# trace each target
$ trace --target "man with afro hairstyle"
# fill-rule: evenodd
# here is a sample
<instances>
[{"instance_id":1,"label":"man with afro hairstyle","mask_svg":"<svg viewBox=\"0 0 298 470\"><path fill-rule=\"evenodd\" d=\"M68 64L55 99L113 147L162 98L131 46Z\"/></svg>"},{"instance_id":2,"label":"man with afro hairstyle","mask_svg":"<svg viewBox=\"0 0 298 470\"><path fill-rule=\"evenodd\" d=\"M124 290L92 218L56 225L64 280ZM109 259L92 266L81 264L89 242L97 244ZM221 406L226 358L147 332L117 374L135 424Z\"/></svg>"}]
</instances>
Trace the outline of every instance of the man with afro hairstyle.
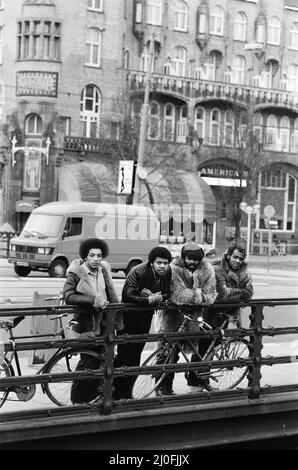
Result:
<instances>
[{"instance_id":1,"label":"man with afro hairstyle","mask_svg":"<svg viewBox=\"0 0 298 470\"><path fill-rule=\"evenodd\" d=\"M67 271L67 276L63 290L63 294L66 304L72 305L76 305L76 313L74 317L76 323L73 328L75 336L82 339L96 336L102 334L103 318L103 313L102 309L109 303L118 303L119 301L114 287L109 264L102 259L108 256L109 250L106 242L97 238L89 238L82 241L79 249L80 259L74 260L70 265ZM98 380L94 381L83 381L74 381L71 390L71 397L72 403L84 403L89 402L98 396L98 392L102 385ZM76 370L96 369L101 366L97 358L92 358L81 353L81 357ZM118 312L115 321L115 329L123 329L122 318ZM103 346L98 346L94 349L100 354L103 353Z\"/></svg>"},{"instance_id":2,"label":"man with afro hairstyle","mask_svg":"<svg viewBox=\"0 0 298 470\"><path fill-rule=\"evenodd\" d=\"M148 261L140 264L132 269L127 276L122 292L122 302L135 304L140 308L133 310L128 309L123 313L124 329L120 334L145 334L149 333L154 310L162 302L168 299L170 295L171 277L171 271L170 264L172 256L169 250L165 247L157 246L151 250L148 256ZM115 363L115 367L128 366L139 366L141 355L145 344L141 343L120 344L118 346L118 353ZM114 382L114 399L127 398L131 398L133 386L137 376L117 377Z\"/></svg>"}]
</instances>

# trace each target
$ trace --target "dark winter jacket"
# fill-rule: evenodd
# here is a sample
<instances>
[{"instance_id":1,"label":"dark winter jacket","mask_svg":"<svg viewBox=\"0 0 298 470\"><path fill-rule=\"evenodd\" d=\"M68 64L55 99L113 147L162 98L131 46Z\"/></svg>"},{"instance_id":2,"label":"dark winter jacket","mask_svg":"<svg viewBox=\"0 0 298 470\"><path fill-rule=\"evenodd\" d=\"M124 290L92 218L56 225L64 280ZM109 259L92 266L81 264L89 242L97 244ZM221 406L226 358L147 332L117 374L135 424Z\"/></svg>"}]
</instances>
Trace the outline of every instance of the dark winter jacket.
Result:
<instances>
[{"instance_id":1,"label":"dark winter jacket","mask_svg":"<svg viewBox=\"0 0 298 470\"><path fill-rule=\"evenodd\" d=\"M83 267L83 260L74 260L69 267L67 271L67 276L63 290L63 294L66 304L77 306L74 318L78 323L73 329L78 333L83 333L93 331L102 319L102 310L94 308L95 295L92 291L88 282L88 275ZM117 303L119 302L117 294L114 287L109 264L102 260L101 265L102 271L105 282L107 299L109 303ZM122 317L122 313L116 313L116 321L115 328L119 329L123 328Z\"/></svg>"},{"instance_id":2,"label":"dark winter jacket","mask_svg":"<svg viewBox=\"0 0 298 470\"><path fill-rule=\"evenodd\" d=\"M214 264L218 295L215 301L218 303L222 301L246 301L250 300L253 294L253 290L252 279L245 262L244 261L239 270L236 271L231 268L225 253L220 261Z\"/></svg>"},{"instance_id":3,"label":"dark winter jacket","mask_svg":"<svg viewBox=\"0 0 298 470\"><path fill-rule=\"evenodd\" d=\"M145 306L148 307L149 305L148 297L141 294L142 289L148 289L153 293L160 292L163 296L163 300L167 300L170 295L171 273L171 268L169 267L167 274L163 277L157 278L149 262L145 262L140 264L131 270L126 279L122 292L122 302L127 303L133 303L137 304L141 307ZM153 315L154 310L152 310Z\"/></svg>"}]
</instances>

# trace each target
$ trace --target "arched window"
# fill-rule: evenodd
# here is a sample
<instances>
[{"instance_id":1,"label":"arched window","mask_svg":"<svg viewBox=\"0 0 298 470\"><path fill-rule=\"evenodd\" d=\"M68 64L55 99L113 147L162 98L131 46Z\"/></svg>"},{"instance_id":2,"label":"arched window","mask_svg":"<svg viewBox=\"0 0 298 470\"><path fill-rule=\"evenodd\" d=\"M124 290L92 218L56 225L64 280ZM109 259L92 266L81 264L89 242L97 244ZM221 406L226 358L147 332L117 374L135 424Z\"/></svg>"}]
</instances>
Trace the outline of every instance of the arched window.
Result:
<instances>
[{"instance_id":1,"label":"arched window","mask_svg":"<svg viewBox=\"0 0 298 470\"><path fill-rule=\"evenodd\" d=\"M187 31L188 21L188 8L186 4L182 1L180 1L176 4L175 9L175 29L178 30L183 31Z\"/></svg>"},{"instance_id":2,"label":"arched window","mask_svg":"<svg viewBox=\"0 0 298 470\"><path fill-rule=\"evenodd\" d=\"M277 139L277 119L275 115L269 115L267 119L266 139L266 144L268 148L276 149Z\"/></svg>"},{"instance_id":3,"label":"arched window","mask_svg":"<svg viewBox=\"0 0 298 470\"><path fill-rule=\"evenodd\" d=\"M148 138L154 140L155 140L159 139L160 133L160 107L158 102L154 101L152 101L150 105L150 116L148 130Z\"/></svg>"},{"instance_id":4,"label":"arched window","mask_svg":"<svg viewBox=\"0 0 298 470\"><path fill-rule=\"evenodd\" d=\"M187 76L190 78L195 78L195 63L194 59L190 59L187 64Z\"/></svg>"},{"instance_id":5,"label":"arched window","mask_svg":"<svg viewBox=\"0 0 298 470\"><path fill-rule=\"evenodd\" d=\"M244 57L240 56L235 56L233 59L231 71L231 83L242 84L244 83L245 69L245 61Z\"/></svg>"},{"instance_id":6,"label":"arched window","mask_svg":"<svg viewBox=\"0 0 298 470\"><path fill-rule=\"evenodd\" d=\"M172 60L172 74L178 76L185 76L186 66L186 60L187 52L185 48L180 46L179 46L175 48L174 52L174 56Z\"/></svg>"},{"instance_id":7,"label":"arched window","mask_svg":"<svg viewBox=\"0 0 298 470\"><path fill-rule=\"evenodd\" d=\"M298 119L297 117L294 121L294 127L292 141L292 150L296 152L298 151Z\"/></svg>"},{"instance_id":8,"label":"arched window","mask_svg":"<svg viewBox=\"0 0 298 470\"><path fill-rule=\"evenodd\" d=\"M32 114L26 118L25 129L26 135L35 136L41 136L42 132L42 119L36 114Z\"/></svg>"},{"instance_id":9,"label":"arched window","mask_svg":"<svg viewBox=\"0 0 298 470\"><path fill-rule=\"evenodd\" d=\"M239 118L239 122L237 122L236 139L236 146L240 148L246 148L248 138L249 130L249 126L248 115L246 111L241 111L240 114Z\"/></svg>"},{"instance_id":10,"label":"arched window","mask_svg":"<svg viewBox=\"0 0 298 470\"><path fill-rule=\"evenodd\" d=\"M213 108L211 112L210 129L210 144L213 145L217 145L219 144L220 134L220 112L217 108Z\"/></svg>"},{"instance_id":11,"label":"arched window","mask_svg":"<svg viewBox=\"0 0 298 470\"><path fill-rule=\"evenodd\" d=\"M141 70L145 72L149 71L148 70L151 58L150 49L149 45L147 45L144 49L142 54L141 57ZM155 56L153 55L152 61L151 72L153 73L155 69Z\"/></svg>"},{"instance_id":12,"label":"arched window","mask_svg":"<svg viewBox=\"0 0 298 470\"><path fill-rule=\"evenodd\" d=\"M268 60L267 65L266 63L265 70L262 72L261 77L261 86L268 89L268 88L272 88L273 83L274 69L274 63L272 60Z\"/></svg>"},{"instance_id":13,"label":"arched window","mask_svg":"<svg viewBox=\"0 0 298 470\"><path fill-rule=\"evenodd\" d=\"M198 20L198 24L197 29L198 27L198 33L201 34L206 34L208 29L207 27L208 23L207 16L206 12L202 11L199 12Z\"/></svg>"},{"instance_id":14,"label":"arched window","mask_svg":"<svg viewBox=\"0 0 298 470\"><path fill-rule=\"evenodd\" d=\"M203 65L203 66L199 67L198 72L198 78L206 80L214 81L216 78L216 54L212 51L207 57L206 61Z\"/></svg>"},{"instance_id":15,"label":"arched window","mask_svg":"<svg viewBox=\"0 0 298 470\"><path fill-rule=\"evenodd\" d=\"M211 10L210 17L210 34L221 35L223 35L224 19L224 11L221 7L217 6Z\"/></svg>"},{"instance_id":16,"label":"arched window","mask_svg":"<svg viewBox=\"0 0 298 470\"><path fill-rule=\"evenodd\" d=\"M296 22L292 24L290 31L290 48L297 50L298 50L298 23Z\"/></svg>"},{"instance_id":17,"label":"arched window","mask_svg":"<svg viewBox=\"0 0 298 470\"><path fill-rule=\"evenodd\" d=\"M128 70L129 68L129 51L127 50L125 50L123 54L123 65L124 69Z\"/></svg>"},{"instance_id":18,"label":"arched window","mask_svg":"<svg viewBox=\"0 0 298 470\"><path fill-rule=\"evenodd\" d=\"M194 127L198 136L198 137L203 138L205 137L205 110L203 107L199 106L195 108L195 116Z\"/></svg>"},{"instance_id":19,"label":"arched window","mask_svg":"<svg viewBox=\"0 0 298 470\"><path fill-rule=\"evenodd\" d=\"M254 114L253 119L253 129L254 135L257 141L261 143L263 140L263 117L260 112L258 112Z\"/></svg>"},{"instance_id":20,"label":"arched window","mask_svg":"<svg viewBox=\"0 0 298 470\"><path fill-rule=\"evenodd\" d=\"M225 145L227 146L231 146L233 145L234 137L234 114L231 110L227 110L225 113L225 128L224 132L225 140Z\"/></svg>"},{"instance_id":21,"label":"arched window","mask_svg":"<svg viewBox=\"0 0 298 470\"><path fill-rule=\"evenodd\" d=\"M40 187L41 177L41 154L37 152L31 150L25 153L24 161L23 180L23 190L32 192L33 191L39 191ZM41 147L42 141L42 135L43 125L42 120L40 116L36 114L31 114L25 119L26 146L31 147Z\"/></svg>"},{"instance_id":22,"label":"arched window","mask_svg":"<svg viewBox=\"0 0 298 470\"><path fill-rule=\"evenodd\" d=\"M294 64L292 64L288 67L287 82L287 90L295 92L298 92L298 65Z\"/></svg>"},{"instance_id":23,"label":"arched window","mask_svg":"<svg viewBox=\"0 0 298 470\"><path fill-rule=\"evenodd\" d=\"M268 43L270 44L279 45L280 43L280 20L278 17L274 16L269 18L268 27Z\"/></svg>"},{"instance_id":24,"label":"arched window","mask_svg":"<svg viewBox=\"0 0 298 470\"><path fill-rule=\"evenodd\" d=\"M100 119L101 99L101 94L99 89L94 85L88 84L83 90L81 94L81 110L80 114L81 128L81 134L83 137L94 138L98 138L99 136Z\"/></svg>"},{"instance_id":25,"label":"arched window","mask_svg":"<svg viewBox=\"0 0 298 470\"><path fill-rule=\"evenodd\" d=\"M247 20L246 15L242 12L238 12L235 17L234 28L234 39L237 40L244 41L246 40Z\"/></svg>"},{"instance_id":26,"label":"arched window","mask_svg":"<svg viewBox=\"0 0 298 470\"><path fill-rule=\"evenodd\" d=\"M147 0L147 22L148 24L157 25L161 25L162 23L162 0Z\"/></svg>"},{"instance_id":27,"label":"arched window","mask_svg":"<svg viewBox=\"0 0 298 470\"><path fill-rule=\"evenodd\" d=\"M265 17L262 15L261 15L257 18L255 28L255 39L258 44L264 44L265 42L265 30L266 32L265 23Z\"/></svg>"},{"instance_id":28,"label":"arched window","mask_svg":"<svg viewBox=\"0 0 298 470\"><path fill-rule=\"evenodd\" d=\"M290 135L290 121L288 117L287 116L283 116L280 121L280 139L283 151L288 151L289 149Z\"/></svg>"},{"instance_id":29,"label":"arched window","mask_svg":"<svg viewBox=\"0 0 298 470\"><path fill-rule=\"evenodd\" d=\"M100 67L101 63L101 43L102 33L99 29L95 28L90 28L87 30L86 51L86 65Z\"/></svg>"},{"instance_id":30,"label":"arched window","mask_svg":"<svg viewBox=\"0 0 298 470\"><path fill-rule=\"evenodd\" d=\"M187 129L188 129L187 120L187 105L184 105L180 107L179 119L177 123L177 139L176 137L177 142L181 142L184 143L186 142L186 138L188 134Z\"/></svg>"},{"instance_id":31,"label":"arched window","mask_svg":"<svg viewBox=\"0 0 298 470\"><path fill-rule=\"evenodd\" d=\"M164 139L167 141L173 141L174 139L175 125L175 108L173 104L168 102L165 106L164 111Z\"/></svg>"},{"instance_id":32,"label":"arched window","mask_svg":"<svg viewBox=\"0 0 298 470\"><path fill-rule=\"evenodd\" d=\"M132 124L136 133L138 133L140 129L141 114L142 106L142 101L139 99L135 99L132 104L131 111Z\"/></svg>"}]
</instances>

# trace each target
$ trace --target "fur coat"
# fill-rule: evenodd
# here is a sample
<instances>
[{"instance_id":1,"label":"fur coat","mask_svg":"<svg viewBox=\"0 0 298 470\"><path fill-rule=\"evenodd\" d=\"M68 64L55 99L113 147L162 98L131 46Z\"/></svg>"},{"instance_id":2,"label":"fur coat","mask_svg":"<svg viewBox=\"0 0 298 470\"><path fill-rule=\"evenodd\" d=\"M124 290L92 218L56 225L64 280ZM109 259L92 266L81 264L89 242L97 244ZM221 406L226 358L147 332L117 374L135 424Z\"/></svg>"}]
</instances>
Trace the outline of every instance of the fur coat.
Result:
<instances>
[{"instance_id":1,"label":"fur coat","mask_svg":"<svg viewBox=\"0 0 298 470\"><path fill-rule=\"evenodd\" d=\"M253 294L253 290L252 279L245 262L242 265L238 271L232 270L228 261L226 258L226 253L222 257L221 261L214 263L218 295L215 302L228 301L246 301L250 300Z\"/></svg>"},{"instance_id":2,"label":"fur coat","mask_svg":"<svg viewBox=\"0 0 298 470\"><path fill-rule=\"evenodd\" d=\"M93 332L100 335L101 329L101 325L103 314L100 302L96 303L96 294L90 285L87 273L83 266L83 260L76 259L72 262L67 271L67 276L63 290L63 294L66 304L77 306L74 318L79 324L73 327L75 332L81 334ZM101 266L106 288L106 294L108 302L115 303L119 302L113 283L110 266L107 262L102 261ZM118 309L115 315L115 329L119 330L123 328L122 314ZM93 307L95 302L98 306L98 308Z\"/></svg>"},{"instance_id":3,"label":"fur coat","mask_svg":"<svg viewBox=\"0 0 298 470\"><path fill-rule=\"evenodd\" d=\"M212 304L217 296L215 274L213 266L208 261L203 259L196 270L192 273L186 268L182 258L174 258L171 264L172 271L171 292L170 300L176 304L181 305L185 304L198 305L198 309L188 312L189 316L196 320L202 313L202 307ZM166 311L158 310L155 316L155 326L156 332L161 333L172 332L177 330L183 319L182 315L177 311L170 310ZM189 322L185 330L191 332L199 330L198 324ZM186 341L182 349L187 353L192 351ZM191 341L195 344L194 340Z\"/></svg>"},{"instance_id":4,"label":"fur coat","mask_svg":"<svg viewBox=\"0 0 298 470\"><path fill-rule=\"evenodd\" d=\"M186 268L182 258L174 258L171 265L172 267L171 300L176 304L180 305L184 304L201 305L209 305L213 303L216 297L216 283L214 269L208 261L203 259L196 270L192 273Z\"/></svg>"}]
</instances>

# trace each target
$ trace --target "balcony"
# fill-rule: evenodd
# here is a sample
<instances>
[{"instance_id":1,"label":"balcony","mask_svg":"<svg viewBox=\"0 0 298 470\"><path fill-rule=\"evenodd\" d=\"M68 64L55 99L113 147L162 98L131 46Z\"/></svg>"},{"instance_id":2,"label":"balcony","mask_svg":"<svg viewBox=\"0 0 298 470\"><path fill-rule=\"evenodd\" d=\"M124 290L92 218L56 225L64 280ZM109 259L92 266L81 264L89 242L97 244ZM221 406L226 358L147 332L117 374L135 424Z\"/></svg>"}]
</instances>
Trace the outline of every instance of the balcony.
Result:
<instances>
[{"instance_id":1,"label":"balcony","mask_svg":"<svg viewBox=\"0 0 298 470\"><path fill-rule=\"evenodd\" d=\"M117 140L111 140L100 138L74 137L70 137L66 136L64 139L64 150L70 150L80 152L94 152L108 155L112 152L118 155L120 147L123 154L128 155L132 152L132 146L130 142L125 142Z\"/></svg>"},{"instance_id":2,"label":"balcony","mask_svg":"<svg viewBox=\"0 0 298 470\"><path fill-rule=\"evenodd\" d=\"M177 76L153 73L151 77L151 89L152 91L175 95L183 100L191 98L200 99L221 99L246 104L265 106L277 106L290 108L298 111L298 93L275 89L269 89L247 85L229 83ZM128 85L130 92L143 92L145 87L146 72L140 71L129 71L127 77Z\"/></svg>"}]
</instances>

